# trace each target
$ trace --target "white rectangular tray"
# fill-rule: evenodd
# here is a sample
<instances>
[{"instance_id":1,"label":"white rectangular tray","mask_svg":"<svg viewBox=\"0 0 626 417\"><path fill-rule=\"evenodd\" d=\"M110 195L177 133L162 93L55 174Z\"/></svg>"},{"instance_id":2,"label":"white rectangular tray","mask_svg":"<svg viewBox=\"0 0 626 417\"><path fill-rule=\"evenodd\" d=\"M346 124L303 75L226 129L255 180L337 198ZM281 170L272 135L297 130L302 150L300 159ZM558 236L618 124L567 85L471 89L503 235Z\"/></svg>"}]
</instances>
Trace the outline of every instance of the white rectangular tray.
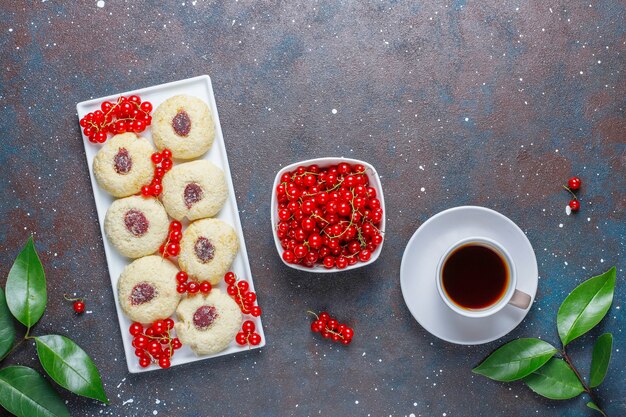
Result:
<instances>
[{"instance_id":1,"label":"white rectangular tray","mask_svg":"<svg viewBox=\"0 0 626 417\"><path fill-rule=\"evenodd\" d=\"M208 75L196 77L86 101L76 104L79 120L88 113L99 109L102 102L107 100L113 102L120 96L138 95L142 100L151 102L154 109L171 96L182 94L198 97L208 104L214 117L215 125L215 138L212 148L202 158L209 160L221 168L225 174L229 191L229 197L221 211L216 217L234 226L240 242L240 249L230 269L240 278L248 281L251 291L254 291L254 287L234 190L211 80ZM144 372L159 369L158 365L152 365L147 368L140 368L132 346L132 337L128 331L131 321L125 316L120 308L117 291L117 281L124 268L132 261L118 253L110 244L104 233L104 217L114 198L99 187L93 173L93 160L101 145L92 143L83 135L84 144L105 252L123 341L128 369L132 373ZM177 351L170 362L174 366L238 352L250 350L249 346L240 346L233 340L227 349L214 355L197 356L186 346ZM246 318L254 321L258 332L263 341L252 349L265 346L265 338L260 317L256 318L246 316ZM149 127L140 135L152 141L151 128ZM227 291L223 279L218 286L222 291Z\"/></svg>"}]
</instances>

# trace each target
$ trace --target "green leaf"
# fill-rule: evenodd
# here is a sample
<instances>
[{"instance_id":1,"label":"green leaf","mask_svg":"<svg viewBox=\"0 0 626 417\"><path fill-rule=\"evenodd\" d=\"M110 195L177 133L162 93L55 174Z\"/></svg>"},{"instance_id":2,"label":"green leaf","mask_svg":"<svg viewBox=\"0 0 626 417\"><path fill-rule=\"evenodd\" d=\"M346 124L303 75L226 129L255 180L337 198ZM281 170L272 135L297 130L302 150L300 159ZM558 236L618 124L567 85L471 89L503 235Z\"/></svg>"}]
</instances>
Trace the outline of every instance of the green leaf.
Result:
<instances>
[{"instance_id":1,"label":"green leaf","mask_svg":"<svg viewBox=\"0 0 626 417\"><path fill-rule=\"evenodd\" d=\"M6 302L6 298L3 290L0 287L0 361L9 352L13 345L15 338L15 328Z\"/></svg>"},{"instance_id":2,"label":"green leaf","mask_svg":"<svg viewBox=\"0 0 626 417\"><path fill-rule=\"evenodd\" d=\"M606 415L595 403L591 402L587 402L587 407L594 410L599 412L604 416L606 417Z\"/></svg>"},{"instance_id":3,"label":"green leaf","mask_svg":"<svg viewBox=\"0 0 626 417\"><path fill-rule=\"evenodd\" d=\"M600 385L603 381L607 372L611 356L613 340L613 337L611 333L605 333L598 338L594 346L593 350L590 374L590 387L594 388Z\"/></svg>"},{"instance_id":4,"label":"green leaf","mask_svg":"<svg viewBox=\"0 0 626 417\"><path fill-rule=\"evenodd\" d=\"M472 372L483 375L494 380L507 382L517 380L525 377L545 364L558 350L548 343L538 339L530 338L521 338L505 344L494 352L477 367L472 370Z\"/></svg>"},{"instance_id":5,"label":"green leaf","mask_svg":"<svg viewBox=\"0 0 626 417\"><path fill-rule=\"evenodd\" d=\"M108 403L102 384L99 372L90 357L73 341L63 336L57 335L35 337L38 356L43 367L50 377L61 386L79 395L95 399Z\"/></svg>"},{"instance_id":6,"label":"green leaf","mask_svg":"<svg viewBox=\"0 0 626 417\"><path fill-rule=\"evenodd\" d=\"M582 393L585 389L574 372L566 362L560 359L553 358L539 369L524 379L524 382L536 393L547 398L559 400L572 398Z\"/></svg>"},{"instance_id":7,"label":"green leaf","mask_svg":"<svg viewBox=\"0 0 626 417\"><path fill-rule=\"evenodd\" d=\"M52 387L41 375L31 368L20 366L12 366L0 370L0 405L11 413L19 417L71 417L64 403L57 393Z\"/></svg>"},{"instance_id":8,"label":"green leaf","mask_svg":"<svg viewBox=\"0 0 626 417\"><path fill-rule=\"evenodd\" d=\"M614 267L603 274L589 279L578 286L569 294L560 307L558 311L557 320L558 332L564 346L565 346L573 340L587 332L600 322L608 311L612 302L616 277L616 268Z\"/></svg>"},{"instance_id":9,"label":"green leaf","mask_svg":"<svg viewBox=\"0 0 626 417\"><path fill-rule=\"evenodd\" d=\"M15 260L7 278L6 289L7 304L11 312L16 319L29 328L33 326L43 315L46 305L47 298L46 289L46 281L43 267L38 256L31 236L26 245Z\"/></svg>"}]
</instances>

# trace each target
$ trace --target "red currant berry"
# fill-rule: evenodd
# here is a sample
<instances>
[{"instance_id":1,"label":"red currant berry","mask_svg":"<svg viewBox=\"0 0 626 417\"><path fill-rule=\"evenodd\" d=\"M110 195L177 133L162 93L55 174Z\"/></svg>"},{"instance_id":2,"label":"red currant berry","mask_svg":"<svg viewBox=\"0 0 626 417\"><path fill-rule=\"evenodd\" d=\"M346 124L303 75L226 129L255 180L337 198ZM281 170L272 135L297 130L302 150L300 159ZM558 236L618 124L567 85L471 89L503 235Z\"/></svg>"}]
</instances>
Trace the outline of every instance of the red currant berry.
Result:
<instances>
[{"instance_id":1,"label":"red currant berry","mask_svg":"<svg viewBox=\"0 0 626 417\"><path fill-rule=\"evenodd\" d=\"M227 272L224 277L224 281L228 284L231 285L235 283L236 279L236 277L234 273L232 272Z\"/></svg>"},{"instance_id":2,"label":"red currant berry","mask_svg":"<svg viewBox=\"0 0 626 417\"><path fill-rule=\"evenodd\" d=\"M212 289L210 282L206 281L202 281L200 284L200 292L204 294L208 294Z\"/></svg>"},{"instance_id":3,"label":"red currant berry","mask_svg":"<svg viewBox=\"0 0 626 417\"><path fill-rule=\"evenodd\" d=\"M248 292L245 296L245 300L249 303L254 303L256 300L256 294L253 292Z\"/></svg>"},{"instance_id":4,"label":"red currant berry","mask_svg":"<svg viewBox=\"0 0 626 417\"><path fill-rule=\"evenodd\" d=\"M324 257L323 262L324 267L328 269L333 268L333 267L335 264L335 260L331 255Z\"/></svg>"},{"instance_id":5,"label":"red currant berry","mask_svg":"<svg viewBox=\"0 0 626 417\"><path fill-rule=\"evenodd\" d=\"M227 292L229 295L234 297L237 293L237 287L236 287L233 285L229 285L227 288Z\"/></svg>"},{"instance_id":6,"label":"red currant berry","mask_svg":"<svg viewBox=\"0 0 626 417\"><path fill-rule=\"evenodd\" d=\"M182 224L178 221L175 220L171 222L169 227L170 231L172 231L176 230L181 231L182 229Z\"/></svg>"},{"instance_id":7,"label":"red currant berry","mask_svg":"<svg viewBox=\"0 0 626 417\"><path fill-rule=\"evenodd\" d=\"M261 337L260 335L256 333L252 333L248 338L250 344L254 346L259 345L261 342Z\"/></svg>"},{"instance_id":8,"label":"red currant berry","mask_svg":"<svg viewBox=\"0 0 626 417\"><path fill-rule=\"evenodd\" d=\"M169 330L173 329L174 325L174 321L170 318L168 318L164 320L164 323L167 330Z\"/></svg>"},{"instance_id":9,"label":"red currant berry","mask_svg":"<svg viewBox=\"0 0 626 417\"><path fill-rule=\"evenodd\" d=\"M245 333L241 332L238 332L236 336L236 341L239 345L243 345L247 344L247 336Z\"/></svg>"},{"instance_id":10,"label":"red currant berry","mask_svg":"<svg viewBox=\"0 0 626 417\"><path fill-rule=\"evenodd\" d=\"M171 364L170 360L168 357L164 356L159 358L159 366L164 369L169 368Z\"/></svg>"},{"instance_id":11,"label":"red currant berry","mask_svg":"<svg viewBox=\"0 0 626 417\"><path fill-rule=\"evenodd\" d=\"M141 103L140 107L144 112L149 113L152 111L152 104L150 103L151 102L145 101Z\"/></svg>"},{"instance_id":12,"label":"red currant berry","mask_svg":"<svg viewBox=\"0 0 626 417\"><path fill-rule=\"evenodd\" d=\"M131 125L133 132L142 132L146 127L145 122L141 120L134 120Z\"/></svg>"},{"instance_id":13,"label":"red currant berry","mask_svg":"<svg viewBox=\"0 0 626 417\"><path fill-rule=\"evenodd\" d=\"M73 308L76 313L80 314L84 312L85 310L85 305L83 301L78 300L73 303Z\"/></svg>"},{"instance_id":14,"label":"red currant berry","mask_svg":"<svg viewBox=\"0 0 626 417\"><path fill-rule=\"evenodd\" d=\"M250 320L246 320L242 325L242 331L245 333L250 333L254 332L255 328L255 323Z\"/></svg>"},{"instance_id":15,"label":"red currant berry","mask_svg":"<svg viewBox=\"0 0 626 417\"><path fill-rule=\"evenodd\" d=\"M179 271L176 276L177 281L180 283L185 283L188 279L188 275L187 273L183 271Z\"/></svg>"},{"instance_id":16,"label":"red currant berry","mask_svg":"<svg viewBox=\"0 0 626 417\"><path fill-rule=\"evenodd\" d=\"M176 350L181 348L182 346L182 342L177 338L173 338L172 341L172 347Z\"/></svg>"},{"instance_id":17,"label":"red currant berry","mask_svg":"<svg viewBox=\"0 0 626 417\"><path fill-rule=\"evenodd\" d=\"M172 157L172 153L169 149L165 148L161 153L164 159L171 159Z\"/></svg>"},{"instance_id":18,"label":"red currant berry","mask_svg":"<svg viewBox=\"0 0 626 417\"><path fill-rule=\"evenodd\" d=\"M237 286L242 293L248 292L249 286L248 282L244 281L239 281L237 284Z\"/></svg>"},{"instance_id":19,"label":"red currant berry","mask_svg":"<svg viewBox=\"0 0 626 417\"><path fill-rule=\"evenodd\" d=\"M151 360L146 356L142 356L139 360L139 364L142 368L146 368L147 367L151 364Z\"/></svg>"},{"instance_id":20,"label":"red currant berry","mask_svg":"<svg viewBox=\"0 0 626 417\"><path fill-rule=\"evenodd\" d=\"M187 283L187 289L189 293L193 294L197 293L200 289L200 285L196 282L195 281L191 281Z\"/></svg>"},{"instance_id":21,"label":"red currant berry","mask_svg":"<svg viewBox=\"0 0 626 417\"><path fill-rule=\"evenodd\" d=\"M172 256L177 256L180 252L180 245L177 243L172 242L168 244L166 248L167 253Z\"/></svg>"},{"instance_id":22,"label":"red currant berry","mask_svg":"<svg viewBox=\"0 0 626 417\"><path fill-rule=\"evenodd\" d=\"M257 317L261 316L262 312L261 308L258 306L253 306L251 310L250 311L250 315L254 316L252 317Z\"/></svg>"},{"instance_id":23,"label":"red currant berry","mask_svg":"<svg viewBox=\"0 0 626 417\"><path fill-rule=\"evenodd\" d=\"M162 162L163 158L161 154L157 152L152 154L151 159L154 164L158 164Z\"/></svg>"},{"instance_id":24,"label":"red currant berry","mask_svg":"<svg viewBox=\"0 0 626 417\"><path fill-rule=\"evenodd\" d=\"M343 328L342 335L347 339L352 339L354 332L352 328L348 327L347 326L344 330Z\"/></svg>"},{"instance_id":25,"label":"red currant berry","mask_svg":"<svg viewBox=\"0 0 626 417\"><path fill-rule=\"evenodd\" d=\"M351 343L351 339L347 339L343 338L345 339L341 340L341 343L344 345L349 345Z\"/></svg>"},{"instance_id":26,"label":"red currant berry","mask_svg":"<svg viewBox=\"0 0 626 417\"><path fill-rule=\"evenodd\" d=\"M132 323L129 329L129 333L133 336L136 336L142 333L143 331L143 326L139 323L136 322Z\"/></svg>"},{"instance_id":27,"label":"red currant berry","mask_svg":"<svg viewBox=\"0 0 626 417\"><path fill-rule=\"evenodd\" d=\"M166 171L168 171L172 168L173 164L172 160L168 158L164 158L161 163L161 167Z\"/></svg>"},{"instance_id":28,"label":"red currant berry","mask_svg":"<svg viewBox=\"0 0 626 417\"><path fill-rule=\"evenodd\" d=\"M154 322L151 327L154 330L155 334L159 335L163 333L165 329L165 325L164 320L159 319Z\"/></svg>"},{"instance_id":29,"label":"red currant berry","mask_svg":"<svg viewBox=\"0 0 626 417\"><path fill-rule=\"evenodd\" d=\"M331 317L330 316L327 312L321 312L318 317L318 321L319 319L324 325L329 321Z\"/></svg>"},{"instance_id":30,"label":"red currant berry","mask_svg":"<svg viewBox=\"0 0 626 417\"><path fill-rule=\"evenodd\" d=\"M137 348L143 349L144 348L147 346L148 342L149 339L146 336L142 335L138 335L137 337L136 335L133 341L133 345Z\"/></svg>"},{"instance_id":31,"label":"red currant berry","mask_svg":"<svg viewBox=\"0 0 626 417\"><path fill-rule=\"evenodd\" d=\"M151 195L151 191L149 186L146 185L141 188L141 194L145 197L147 197Z\"/></svg>"},{"instance_id":32,"label":"red currant berry","mask_svg":"<svg viewBox=\"0 0 626 417\"><path fill-rule=\"evenodd\" d=\"M578 211L580 208L580 202L576 199L572 199L569 203L569 207L570 207L572 211Z\"/></svg>"},{"instance_id":33,"label":"red currant berry","mask_svg":"<svg viewBox=\"0 0 626 417\"><path fill-rule=\"evenodd\" d=\"M154 177L157 178L161 178L164 176L165 172L165 170L161 167L156 167L154 171Z\"/></svg>"},{"instance_id":34,"label":"red currant berry","mask_svg":"<svg viewBox=\"0 0 626 417\"><path fill-rule=\"evenodd\" d=\"M187 285L184 283L179 283L177 287L177 292L182 294L186 292L187 290Z\"/></svg>"},{"instance_id":35,"label":"red currant berry","mask_svg":"<svg viewBox=\"0 0 626 417\"><path fill-rule=\"evenodd\" d=\"M284 251L282 256L284 261L288 263L294 263L295 259L295 257L294 252L290 250L285 250L287 251Z\"/></svg>"},{"instance_id":36,"label":"red currant berry","mask_svg":"<svg viewBox=\"0 0 626 417\"><path fill-rule=\"evenodd\" d=\"M358 255L360 261L363 262L367 262L371 257L371 253L368 249L364 249L360 251Z\"/></svg>"},{"instance_id":37,"label":"red currant berry","mask_svg":"<svg viewBox=\"0 0 626 417\"><path fill-rule=\"evenodd\" d=\"M568 183L568 187L572 190L577 190L579 189L581 185L581 181L580 178L576 177L573 177L569 179Z\"/></svg>"}]
</instances>

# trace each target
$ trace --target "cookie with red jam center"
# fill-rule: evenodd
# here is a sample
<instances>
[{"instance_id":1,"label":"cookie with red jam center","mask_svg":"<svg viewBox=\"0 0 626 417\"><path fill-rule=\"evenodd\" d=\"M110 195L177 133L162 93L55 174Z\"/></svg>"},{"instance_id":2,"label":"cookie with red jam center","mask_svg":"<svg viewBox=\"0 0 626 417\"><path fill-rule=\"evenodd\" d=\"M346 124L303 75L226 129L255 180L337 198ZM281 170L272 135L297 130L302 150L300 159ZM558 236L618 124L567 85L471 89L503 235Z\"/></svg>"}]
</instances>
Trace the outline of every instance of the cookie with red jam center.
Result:
<instances>
[{"instance_id":1,"label":"cookie with red jam center","mask_svg":"<svg viewBox=\"0 0 626 417\"><path fill-rule=\"evenodd\" d=\"M161 197L164 205L169 215L177 220L181 220L185 217L192 221L198 219L212 217L219 213L228 196L228 190L224 173L219 167L207 160L198 160L177 165L164 175L162 182L163 190Z\"/></svg>"},{"instance_id":2,"label":"cookie with red jam center","mask_svg":"<svg viewBox=\"0 0 626 417\"><path fill-rule=\"evenodd\" d=\"M139 193L143 185L150 183L154 169L150 157L154 150L153 146L147 139L139 137L134 133L125 133L116 135L109 139L97 153L93 165L94 175L100 187L110 194L116 197L124 197Z\"/></svg>"},{"instance_id":3,"label":"cookie with red jam center","mask_svg":"<svg viewBox=\"0 0 626 417\"><path fill-rule=\"evenodd\" d=\"M130 320L142 323L151 323L158 319L166 318L174 313L182 297L176 290L177 284L176 275L179 271L173 263L166 259L154 255L140 258L127 265L118 280L118 296L121 307Z\"/></svg>"},{"instance_id":4,"label":"cookie with red jam center","mask_svg":"<svg viewBox=\"0 0 626 417\"><path fill-rule=\"evenodd\" d=\"M232 226L219 219L203 219L194 222L185 230L180 244L179 265L181 269L200 281L207 280L213 285L217 284L229 269L236 256L239 246L238 238Z\"/></svg>"},{"instance_id":5,"label":"cookie with red jam center","mask_svg":"<svg viewBox=\"0 0 626 417\"><path fill-rule=\"evenodd\" d=\"M242 314L237 304L231 297L214 288L208 295L198 295L183 299L176 310L178 321L175 325L175 329L179 338L184 345L189 345L194 352L199 355L215 354L225 349L234 339L242 324Z\"/></svg>"},{"instance_id":6,"label":"cookie with red jam center","mask_svg":"<svg viewBox=\"0 0 626 417\"><path fill-rule=\"evenodd\" d=\"M168 216L162 204L156 198L147 198L140 196L131 196L114 201L107 211L104 224L105 235L118 252L129 258L137 258L155 253L167 238L169 225Z\"/></svg>"},{"instance_id":7,"label":"cookie with red jam center","mask_svg":"<svg viewBox=\"0 0 626 417\"><path fill-rule=\"evenodd\" d=\"M193 159L206 153L212 146L215 135L215 126L211 110L205 102L196 97L185 95L178 95L170 98L157 107L152 116L152 137L159 150L170 149L174 158L183 159Z\"/></svg>"}]
</instances>

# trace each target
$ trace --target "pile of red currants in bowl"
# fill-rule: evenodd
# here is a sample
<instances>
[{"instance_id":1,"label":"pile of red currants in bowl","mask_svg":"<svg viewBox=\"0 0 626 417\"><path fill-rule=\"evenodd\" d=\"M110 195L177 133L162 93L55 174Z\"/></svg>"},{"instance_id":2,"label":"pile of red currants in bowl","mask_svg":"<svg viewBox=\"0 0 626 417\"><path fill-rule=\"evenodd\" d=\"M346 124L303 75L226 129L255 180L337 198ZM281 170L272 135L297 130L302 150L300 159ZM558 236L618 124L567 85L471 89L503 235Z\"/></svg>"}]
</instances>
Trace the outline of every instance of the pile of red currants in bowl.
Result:
<instances>
[{"instance_id":1,"label":"pile of red currants in bowl","mask_svg":"<svg viewBox=\"0 0 626 417\"><path fill-rule=\"evenodd\" d=\"M283 250L282 257L286 263L310 267L322 264L327 269L342 269L371 259L373 253L383 240L383 232L380 228L384 213L376 189L370 186L370 180L363 165L343 162L323 168L317 165L299 166L294 171L286 172L282 175L275 191L277 204L278 218L275 230Z\"/></svg>"}]
</instances>

